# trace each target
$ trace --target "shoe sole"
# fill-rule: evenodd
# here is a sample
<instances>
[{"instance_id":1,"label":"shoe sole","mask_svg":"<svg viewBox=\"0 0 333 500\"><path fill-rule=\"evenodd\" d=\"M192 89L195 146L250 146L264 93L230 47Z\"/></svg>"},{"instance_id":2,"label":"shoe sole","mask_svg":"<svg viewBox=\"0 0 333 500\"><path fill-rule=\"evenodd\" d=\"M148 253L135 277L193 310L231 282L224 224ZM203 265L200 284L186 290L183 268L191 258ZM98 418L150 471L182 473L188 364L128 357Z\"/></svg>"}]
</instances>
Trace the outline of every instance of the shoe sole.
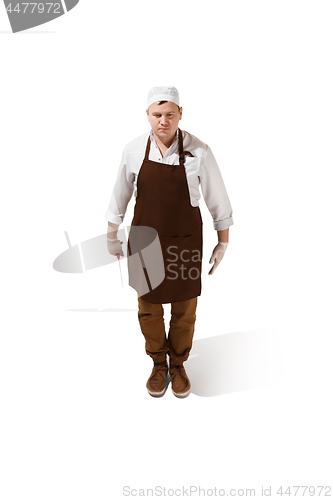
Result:
<instances>
[{"instance_id":1,"label":"shoe sole","mask_svg":"<svg viewBox=\"0 0 333 500\"><path fill-rule=\"evenodd\" d=\"M146 387L146 388L148 392L151 396L161 396L165 393L166 389L166 387L163 391L159 392L155 392L151 391Z\"/></svg>"},{"instance_id":2,"label":"shoe sole","mask_svg":"<svg viewBox=\"0 0 333 500\"><path fill-rule=\"evenodd\" d=\"M181 397L179 398L187 396L190 392L191 391L191 387L186 393L176 393L171 387L171 389L173 393L176 397Z\"/></svg>"}]
</instances>

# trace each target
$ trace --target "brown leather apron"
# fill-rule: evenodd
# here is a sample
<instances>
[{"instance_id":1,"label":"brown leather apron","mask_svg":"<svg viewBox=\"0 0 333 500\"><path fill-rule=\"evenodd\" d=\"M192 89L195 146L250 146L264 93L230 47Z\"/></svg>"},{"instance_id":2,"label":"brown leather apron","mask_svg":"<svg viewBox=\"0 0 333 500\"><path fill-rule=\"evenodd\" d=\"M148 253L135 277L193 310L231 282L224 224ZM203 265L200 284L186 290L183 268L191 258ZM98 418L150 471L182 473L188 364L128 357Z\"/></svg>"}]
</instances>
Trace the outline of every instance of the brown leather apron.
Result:
<instances>
[{"instance_id":1,"label":"brown leather apron","mask_svg":"<svg viewBox=\"0 0 333 500\"><path fill-rule=\"evenodd\" d=\"M128 243L128 255L132 256L131 245L133 252L138 252L138 237L133 245L131 239L132 226L144 226L142 234L146 231L157 232L163 256L165 278L157 287L152 286L149 276L149 262L141 258L136 260L136 264L128 264L129 278L129 285L137 290L140 296L145 300L152 303L167 303L187 300L201 295L202 247L202 220L199 207L193 207L190 202L190 197L184 164L186 154L193 156L190 152L183 151L183 141L182 132L179 128L179 165L170 165L149 160L150 136L148 140L145 155L137 180L137 195ZM134 265L143 267L140 271L147 281L147 293L142 294L143 289L138 286L138 278L134 276L135 272Z\"/></svg>"}]
</instances>

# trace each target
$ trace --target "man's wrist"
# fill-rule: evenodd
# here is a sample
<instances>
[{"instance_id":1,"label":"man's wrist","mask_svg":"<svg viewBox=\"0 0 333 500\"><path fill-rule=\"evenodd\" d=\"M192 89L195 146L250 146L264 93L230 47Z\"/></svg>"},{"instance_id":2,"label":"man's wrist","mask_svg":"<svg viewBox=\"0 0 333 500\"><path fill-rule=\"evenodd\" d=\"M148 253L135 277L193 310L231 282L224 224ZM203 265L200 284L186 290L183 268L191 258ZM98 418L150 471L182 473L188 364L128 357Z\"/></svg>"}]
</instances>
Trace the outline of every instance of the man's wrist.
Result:
<instances>
[{"instance_id":1,"label":"man's wrist","mask_svg":"<svg viewBox=\"0 0 333 500\"><path fill-rule=\"evenodd\" d=\"M117 233L119 226L119 225L111 223L112 222L108 221L108 225L107 234L108 239L117 239Z\"/></svg>"},{"instance_id":2,"label":"man's wrist","mask_svg":"<svg viewBox=\"0 0 333 500\"><path fill-rule=\"evenodd\" d=\"M218 237L218 242L224 243L228 243L229 239L229 228L222 230L217 231Z\"/></svg>"}]
</instances>

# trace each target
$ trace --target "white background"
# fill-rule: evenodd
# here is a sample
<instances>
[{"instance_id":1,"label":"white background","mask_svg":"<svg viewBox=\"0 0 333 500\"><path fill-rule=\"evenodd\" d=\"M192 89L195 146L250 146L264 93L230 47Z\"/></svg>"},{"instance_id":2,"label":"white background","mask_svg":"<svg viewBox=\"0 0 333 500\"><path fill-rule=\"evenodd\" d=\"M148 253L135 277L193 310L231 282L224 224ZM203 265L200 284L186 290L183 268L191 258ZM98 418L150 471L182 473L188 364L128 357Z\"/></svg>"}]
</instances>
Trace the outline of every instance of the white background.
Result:
<instances>
[{"instance_id":1,"label":"white background","mask_svg":"<svg viewBox=\"0 0 333 500\"><path fill-rule=\"evenodd\" d=\"M332 23L333 7L331 1L170 1L80 2L72 11L56 20L23 33L12 34L4 7L0 10L1 78L1 280L1 482L1 499L86 500L122 498L124 485L132 489L198 487L215 488L255 488L258 497L262 486L272 486L272 498L279 486L329 485L332 478L332 235ZM218 161L234 211L227 252L215 274L208 277L210 255L218 238L203 198L200 206L204 222L203 292L199 298L193 350L185 366L192 383L192 393L184 400L174 397L170 387L163 398L150 398L144 386L152 368L138 323L136 292L127 285L121 287L118 263L79 274L56 273L52 261L67 248L66 230L72 245L106 232L105 216L124 145L150 129L145 112L147 91L154 85L175 85L179 91L184 114L179 126L208 143ZM125 223L132 223L133 199L128 206ZM123 279L127 279L126 261L122 261Z\"/></svg>"}]
</instances>

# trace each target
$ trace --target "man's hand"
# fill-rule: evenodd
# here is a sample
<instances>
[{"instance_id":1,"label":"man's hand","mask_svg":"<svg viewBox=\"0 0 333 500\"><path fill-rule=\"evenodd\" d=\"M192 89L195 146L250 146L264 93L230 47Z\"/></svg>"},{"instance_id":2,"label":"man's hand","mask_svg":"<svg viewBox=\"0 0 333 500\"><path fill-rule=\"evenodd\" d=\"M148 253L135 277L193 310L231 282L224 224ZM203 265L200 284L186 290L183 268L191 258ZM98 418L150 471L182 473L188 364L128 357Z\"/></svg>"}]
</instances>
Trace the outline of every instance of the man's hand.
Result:
<instances>
[{"instance_id":1,"label":"man's hand","mask_svg":"<svg viewBox=\"0 0 333 500\"><path fill-rule=\"evenodd\" d=\"M116 238L117 239L113 239L107 238L107 242L108 250L110 254L116 256L116 254L121 254L119 255L124 256L124 254L121 246L123 243L123 242Z\"/></svg>"},{"instance_id":2,"label":"man's hand","mask_svg":"<svg viewBox=\"0 0 333 500\"><path fill-rule=\"evenodd\" d=\"M214 264L212 268L210 270L208 274L213 274L215 270L221 261L228 245L228 242L219 242L215 247L212 253L212 255L209 262L210 264Z\"/></svg>"},{"instance_id":3,"label":"man's hand","mask_svg":"<svg viewBox=\"0 0 333 500\"><path fill-rule=\"evenodd\" d=\"M110 254L116 256L116 254L121 254L119 255L124 256L123 251L121 245L124 243L117 238L117 232L119 227L120 226L115 224L108 221L107 238L107 242L108 250Z\"/></svg>"}]
</instances>

